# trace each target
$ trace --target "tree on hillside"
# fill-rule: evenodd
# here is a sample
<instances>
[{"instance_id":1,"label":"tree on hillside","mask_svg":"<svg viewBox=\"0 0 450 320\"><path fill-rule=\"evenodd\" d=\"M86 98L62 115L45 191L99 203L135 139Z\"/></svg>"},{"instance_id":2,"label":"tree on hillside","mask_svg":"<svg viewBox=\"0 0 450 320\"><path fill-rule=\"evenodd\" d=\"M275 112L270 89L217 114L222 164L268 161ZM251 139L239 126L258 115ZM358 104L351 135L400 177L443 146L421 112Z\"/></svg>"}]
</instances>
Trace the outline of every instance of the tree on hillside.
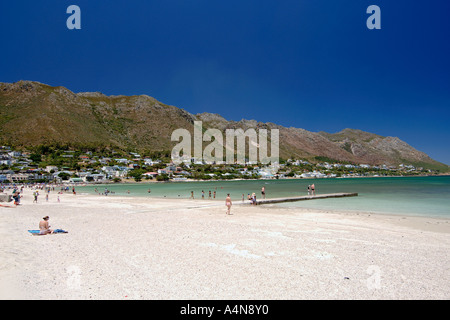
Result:
<instances>
[{"instance_id":1,"label":"tree on hillside","mask_svg":"<svg viewBox=\"0 0 450 320\"><path fill-rule=\"evenodd\" d=\"M141 169L133 169L135 170L131 170L128 174L128 176L133 177L136 182L138 182L142 180L142 176L145 172L145 170Z\"/></svg>"}]
</instances>

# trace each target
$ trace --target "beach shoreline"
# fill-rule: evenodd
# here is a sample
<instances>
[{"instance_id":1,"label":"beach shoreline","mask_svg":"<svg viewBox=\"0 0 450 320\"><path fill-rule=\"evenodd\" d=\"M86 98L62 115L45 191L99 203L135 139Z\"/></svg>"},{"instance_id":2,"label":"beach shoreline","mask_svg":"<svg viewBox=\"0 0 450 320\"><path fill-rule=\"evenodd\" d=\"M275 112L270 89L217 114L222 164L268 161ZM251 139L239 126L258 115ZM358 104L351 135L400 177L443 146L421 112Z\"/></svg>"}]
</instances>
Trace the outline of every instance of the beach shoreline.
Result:
<instances>
[{"instance_id":1,"label":"beach shoreline","mask_svg":"<svg viewBox=\"0 0 450 320\"><path fill-rule=\"evenodd\" d=\"M430 231L450 234L450 227L446 226L450 224L450 217L440 216L420 216L413 214L408 215L403 213L396 214L391 212L376 212L369 210L365 211L361 210L330 209L297 207L283 207L278 204L257 204L258 208L264 210L275 211L279 213L295 212L300 214L303 213L311 213L311 212L335 215L348 216L374 217L376 219L380 219L388 221L394 221L399 224L425 231ZM193 201L186 196L184 198L168 197L156 197L154 196L146 198L142 196L126 195L109 195L108 197L118 198L122 197L127 200L138 201L142 199L146 199L152 202L165 201ZM205 195L204 199L199 198L193 199L194 203L208 207L209 205L216 206L220 206L225 203L225 199L210 199ZM244 198L244 201L234 200L234 206L249 207L256 207L248 200ZM94 194L86 193L81 193L81 195L92 197L98 197ZM103 198L103 195L97 195ZM313 201L314 199L306 201Z\"/></svg>"},{"instance_id":2,"label":"beach shoreline","mask_svg":"<svg viewBox=\"0 0 450 320\"><path fill-rule=\"evenodd\" d=\"M259 181L264 182L288 180L297 180L302 181L315 180L322 181L320 180L339 179L359 179L382 178L397 178L432 177L449 177L450 173L437 173L433 174L426 174L404 175L359 176L331 177L325 177L321 178L313 177L285 177L278 179L264 179L260 178L256 179L250 178L246 179L244 178L222 179L198 179L188 178L181 180L158 181L155 179L143 179L140 181L136 181L131 178L128 179L124 178L116 182L112 181L90 182L78 182L66 183L71 186L82 186L91 187L112 185L143 184L147 184L151 185L155 183L169 183L192 182L216 182L239 181Z\"/></svg>"},{"instance_id":3,"label":"beach shoreline","mask_svg":"<svg viewBox=\"0 0 450 320\"><path fill-rule=\"evenodd\" d=\"M21 205L16 207L0 207L0 230L2 239L0 277L2 299L149 299L154 300L189 299L260 299L265 300L288 299L450 299L449 279L450 219L300 208L281 208L270 205L254 206L235 201L230 215L226 215L225 200L177 199L64 193L59 195L61 202L56 201L57 194L51 191L48 203L42 195L37 204L32 202L32 190L25 189ZM46 215L50 216L51 227L67 230L67 234L32 236L27 230L36 229L40 220Z\"/></svg>"}]
</instances>

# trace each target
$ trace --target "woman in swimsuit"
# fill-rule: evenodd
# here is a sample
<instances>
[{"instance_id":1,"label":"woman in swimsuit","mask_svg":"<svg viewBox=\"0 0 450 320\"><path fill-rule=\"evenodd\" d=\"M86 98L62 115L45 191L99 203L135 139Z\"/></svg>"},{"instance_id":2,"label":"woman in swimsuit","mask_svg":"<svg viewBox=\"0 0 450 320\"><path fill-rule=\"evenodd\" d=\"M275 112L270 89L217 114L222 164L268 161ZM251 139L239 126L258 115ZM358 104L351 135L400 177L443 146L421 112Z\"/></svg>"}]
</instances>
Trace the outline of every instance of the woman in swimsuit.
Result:
<instances>
[{"instance_id":1,"label":"woman in swimsuit","mask_svg":"<svg viewBox=\"0 0 450 320\"><path fill-rule=\"evenodd\" d=\"M49 218L49 216L45 216L43 219L43 221L40 221L39 225L40 233L38 234L44 235L50 233L50 234L54 232L52 231L54 230L50 229L50 226L48 222Z\"/></svg>"},{"instance_id":2,"label":"woman in swimsuit","mask_svg":"<svg viewBox=\"0 0 450 320\"><path fill-rule=\"evenodd\" d=\"M231 214L230 211L232 203L230 196L230 194L227 194L226 202L227 210L226 214L229 215Z\"/></svg>"}]
</instances>

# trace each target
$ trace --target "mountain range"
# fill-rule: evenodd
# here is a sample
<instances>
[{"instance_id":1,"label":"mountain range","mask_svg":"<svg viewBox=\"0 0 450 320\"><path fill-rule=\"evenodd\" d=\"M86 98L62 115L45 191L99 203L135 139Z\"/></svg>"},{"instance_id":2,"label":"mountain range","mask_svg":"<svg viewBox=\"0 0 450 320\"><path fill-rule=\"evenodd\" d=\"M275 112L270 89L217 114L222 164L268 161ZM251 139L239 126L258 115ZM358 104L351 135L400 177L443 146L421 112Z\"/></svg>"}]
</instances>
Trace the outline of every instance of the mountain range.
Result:
<instances>
[{"instance_id":1,"label":"mountain range","mask_svg":"<svg viewBox=\"0 0 450 320\"><path fill-rule=\"evenodd\" d=\"M356 129L344 129L338 133L312 132L299 128L285 127L272 123L264 123L253 120L228 121L219 115L210 113L192 114L185 110L161 102L147 95L137 95L133 96L113 95L108 96L98 92L89 92L75 93L62 86L52 86L33 81L20 81L13 83L0 83L0 143L25 148L53 143L75 146L101 146L140 151L154 151L171 150L176 143L171 141L171 134L175 129L184 128L193 133L193 121L202 121L203 129L212 128L223 130L234 128L275 129L279 129L280 158L315 159L319 157L360 164L379 165L383 164L390 165L408 164L448 172L450 167L434 160L424 153L417 150L397 137L386 137Z\"/></svg>"}]
</instances>

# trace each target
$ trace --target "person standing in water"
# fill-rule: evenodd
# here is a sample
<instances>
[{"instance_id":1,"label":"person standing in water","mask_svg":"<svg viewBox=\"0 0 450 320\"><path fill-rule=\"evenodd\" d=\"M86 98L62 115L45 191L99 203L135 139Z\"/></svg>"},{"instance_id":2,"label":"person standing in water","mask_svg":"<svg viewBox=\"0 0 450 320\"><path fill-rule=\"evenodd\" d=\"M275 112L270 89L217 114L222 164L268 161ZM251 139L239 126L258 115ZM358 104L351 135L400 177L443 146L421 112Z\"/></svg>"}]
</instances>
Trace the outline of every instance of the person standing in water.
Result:
<instances>
[{"instance_id":1,"label":"person standing in water","mask_svg":"<svg viewBox=\"0 0 450 320\"><path fill-rule=\"evenodd\" d=\"M313 183L311 186L311 194L315 196L315 186Z\"/></svg>"},{"instance_id":2,"label":"person standing in water","mask_svg":"<svg viewBox=\"0 0 450 320\"><path fill-rule=\"evenodd\" d=\"M265 187L263 186L261 190L262 198L265 199Z\"/></svg>"},{"instance_id":3,"label":"person standing in water","mask_svg":"<svg viewBox=\"0 0 450 320\"><path fill-rule=\"evenodd\" d=\"M231 197L230 199L230 194L227 194L226 201L226 203L225 203L227 207L227 209L226 214L228 215L232 214L230 212L232 204Z\"/></svg>"}]
</instances>

